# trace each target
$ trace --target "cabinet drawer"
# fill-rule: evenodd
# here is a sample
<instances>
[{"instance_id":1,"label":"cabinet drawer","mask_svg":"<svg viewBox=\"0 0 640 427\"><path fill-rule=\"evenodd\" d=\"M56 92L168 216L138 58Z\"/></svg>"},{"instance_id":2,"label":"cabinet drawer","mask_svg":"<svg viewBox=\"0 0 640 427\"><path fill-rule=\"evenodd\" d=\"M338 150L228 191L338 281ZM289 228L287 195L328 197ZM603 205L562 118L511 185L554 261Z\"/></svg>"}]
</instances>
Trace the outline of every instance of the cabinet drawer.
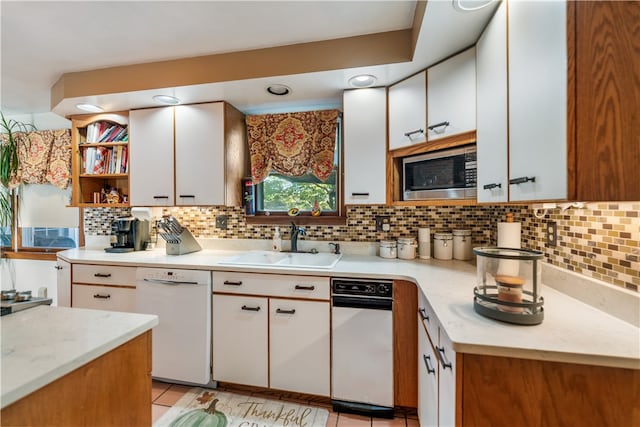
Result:
<instances>
[{"instance_id":1,"label":"cabinet drawer","mask_svg":"<svg viewBox=\"0 0 640 427\"><path fill-rule=\"evenodd\" d=\"M128 312L135 312L135 289L109 286L101 286L77 284L73 284L72 295L72 307Z\"/></svg>"},{"instance_id":2,"label":"cabinet drawer","mask_svg":"<svg viewBox=\"0 0 640 427\"><path fill-rule=\"evenodd\" d=\"M438 321L434 314L433 310L428 302L426 297L421 290L418 290L418 315L425 327L429 337L433 345L437 345L438 341Z\"/></svg>"},{"instance_id":3,"label":"cabinet drawer","mask_svg":"<svg viewBox=\"0 0 640 427\"><path fill-rule=\"evenodd\" d=\"M256 274L220 272L213 272L213 292L219 292L241 294L259 295L279 297L316 299L329 300L330 281L329 277L300 276L294 276L274 274Z\"/></svg>"},{"instance_id":4,"label":"cabinet drawer","mask_svg":"<svg viewBox=\"0 0 640 427\"><path fill-rule=\"evenodd\" d=\"M95 265L73 264L73 283L83 283L107 285L126 285L135 286L136 267L124 267L105 265Z\"/></svg>"}]
</instances>

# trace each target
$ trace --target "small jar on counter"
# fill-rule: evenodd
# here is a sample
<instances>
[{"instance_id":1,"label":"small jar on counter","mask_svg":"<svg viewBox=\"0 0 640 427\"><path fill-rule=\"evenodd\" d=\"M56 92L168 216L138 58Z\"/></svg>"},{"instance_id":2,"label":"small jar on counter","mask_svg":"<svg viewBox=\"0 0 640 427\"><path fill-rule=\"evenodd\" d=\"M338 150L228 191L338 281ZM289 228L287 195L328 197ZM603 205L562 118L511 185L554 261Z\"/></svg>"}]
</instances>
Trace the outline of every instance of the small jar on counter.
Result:
<instances>
[{"instance_id":1,"label":"small jar on counter","mask_svg":"<svg viewBox=\"0 0 640 427\"><path fill-rule=\"evenodd\" d=\"M394 240L381 240L379 246L379 256L383 258L397 258L397 242Z\"/></svg>"},{"instance_id":2,"label":"small jar on counter","mask_svg":"<svg viewBox=\"0 0 640 427\"><path fill-rule=\"evenodd\" d=\"M457 260L468 260L472 259L471 234L471 230L453 230L453 258Z\"/></svg>"},{"instance_id":3,"label":"small jar on counter","mask_svg":"<svg viewBox=\"0 0 640 427\"><path fill-rule=\"evenodd\" d=\"M434 233L434 258L442 260L451 260L453 253L453 235L450 233Z\"/></svg>"},{"instance_id":4,"label":"small jar on counter","mask_svg":"<svg viewBox=\"0 0 640 427\"><path fill-rule=\"evenodd\" d=\"M414 259L416 256L416 250L417 246L416 239L412 237L408 237L404 238L398 238L398 257L402 259Z\"/></svg>"}]
</instances>

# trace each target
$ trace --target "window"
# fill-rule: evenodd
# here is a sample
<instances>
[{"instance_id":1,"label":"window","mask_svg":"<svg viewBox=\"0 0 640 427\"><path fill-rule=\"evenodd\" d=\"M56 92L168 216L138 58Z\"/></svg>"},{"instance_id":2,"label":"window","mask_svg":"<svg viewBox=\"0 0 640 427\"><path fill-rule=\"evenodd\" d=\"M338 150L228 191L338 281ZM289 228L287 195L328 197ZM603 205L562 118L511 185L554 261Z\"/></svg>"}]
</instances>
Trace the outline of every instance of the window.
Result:
<instances>
[{"instance_id":1,"label":"window","mask_svg":"<svg viewBox=\"0 0 640 427\"><path fill-rule=\"evenodd\" d=\"M316 202L323 216L339 216L341 208L340 186L341 166L341 124L338 119L337 129L336 146L334 153L334 169L325 183L310 173L297 177L286 176L272 171L267 178L255 187L256 209L257 214L286 214L290 209L295 208L299 209L302 215L310 215Z\"/></svg>"},{"instance_id":2,"label":"window","mask_svg":"<svg viewBox=\"0 0 640 427\"><path fill-rule=\"evenodd\" d=\"M21 227L21 246L24 248L73 248L78 246L79 234L79 230L77 227L71 228L60 227L56 228L46 227Z\"/></svg>"}]
</instances>

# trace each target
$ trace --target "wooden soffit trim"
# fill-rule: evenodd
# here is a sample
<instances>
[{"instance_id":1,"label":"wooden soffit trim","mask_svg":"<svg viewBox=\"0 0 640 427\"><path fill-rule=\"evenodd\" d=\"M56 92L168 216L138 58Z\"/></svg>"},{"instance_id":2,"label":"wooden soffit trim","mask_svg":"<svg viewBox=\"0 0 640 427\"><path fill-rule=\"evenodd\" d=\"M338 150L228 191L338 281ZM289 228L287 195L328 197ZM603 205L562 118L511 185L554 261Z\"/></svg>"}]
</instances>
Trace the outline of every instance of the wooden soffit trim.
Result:
<instances>
[{"instance_id":1,"label":"wooden soffit trim","mask_svg":"<svg viewBox=\"0 0 640 427\"><path fill-rule=\"evenodd\" d=\"M87 71L64 73L51 89L51 103L52 109L66 98L70 98L146 90L168 87L184 86L285 75L406 62L412 59L416 35L412 28L394 31L268 48L210 55L179 59L105 68Z\"/></svg>"}]
</instances>

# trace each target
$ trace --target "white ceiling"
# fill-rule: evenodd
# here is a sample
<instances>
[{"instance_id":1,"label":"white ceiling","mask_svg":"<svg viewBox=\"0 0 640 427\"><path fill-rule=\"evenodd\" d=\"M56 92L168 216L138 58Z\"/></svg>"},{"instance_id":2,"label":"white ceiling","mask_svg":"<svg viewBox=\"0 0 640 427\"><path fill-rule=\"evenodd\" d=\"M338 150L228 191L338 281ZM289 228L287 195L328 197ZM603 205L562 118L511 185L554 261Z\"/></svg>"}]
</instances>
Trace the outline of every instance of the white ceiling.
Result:
<instances>
[{"instance_id":1,"label":"white ceiling","mask_svg":"<svg viewBox=\"0 0 640 427\"><path fill-rule=\"evenodd\" d=\"M324 40L410 28L416 5L415 0L369 1L67 1L4 1L0 2L1 26L1 110L6 114L42 113L50 111L50 89L62 74L108 67ZM347 87L348 78L359 72L368 72L378 76L378 85L388 85L474 43L493 12L494 7L467 13L454 10L451 0L429 0L414 59L406 63L229 82L67 99L56 106L53 111L61 115L77 114L76 103L85 101L99 104L109 111L122 110L155 105L150 96L160 93L176 95L185 103L224 99L245 112L341 105L341 91ZM273 83L282 83L292 87L292 94L282 99L265 93L265 87Z\"/></svg>"}]
</instances>

